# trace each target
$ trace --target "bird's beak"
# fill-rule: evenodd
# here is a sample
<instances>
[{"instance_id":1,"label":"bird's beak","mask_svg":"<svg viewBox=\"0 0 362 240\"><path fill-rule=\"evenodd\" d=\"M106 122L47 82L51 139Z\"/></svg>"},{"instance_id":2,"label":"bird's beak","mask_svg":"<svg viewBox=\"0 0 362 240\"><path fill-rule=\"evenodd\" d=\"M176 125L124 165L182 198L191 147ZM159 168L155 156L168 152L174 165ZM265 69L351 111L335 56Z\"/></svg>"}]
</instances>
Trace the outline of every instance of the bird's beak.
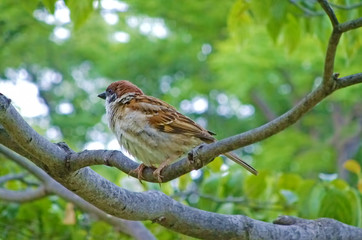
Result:
<instances>
[{"instance_id":1,"label":"bird's beak","mask_svg":"<svg viewBox=\"0 0 362 240\"><path fill-rule=\"evenodd\" d=\"M106 99L106 92L104 92L100 94L99 93L98 97L104 99Z\"/></svg>"}]
</instances>

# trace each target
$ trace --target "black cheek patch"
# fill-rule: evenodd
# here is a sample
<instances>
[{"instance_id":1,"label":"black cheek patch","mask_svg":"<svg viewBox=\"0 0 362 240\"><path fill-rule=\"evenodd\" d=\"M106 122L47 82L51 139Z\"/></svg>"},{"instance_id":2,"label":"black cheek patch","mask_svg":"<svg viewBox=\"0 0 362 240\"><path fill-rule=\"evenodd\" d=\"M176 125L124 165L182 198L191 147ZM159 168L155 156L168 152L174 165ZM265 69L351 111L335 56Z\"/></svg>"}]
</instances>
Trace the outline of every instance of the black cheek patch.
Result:
<instances>
[{"instance_id":1,"label":"black cheek patch","mask_svg":"<svg viewBox=\"0 0 362 240\"><path fill-rule=\"evenodd\" d=\"M110 103L115 101L117 97L116 98L116 94L113 94L109 97L108 102Z\"/></svg>"}]
</instances>

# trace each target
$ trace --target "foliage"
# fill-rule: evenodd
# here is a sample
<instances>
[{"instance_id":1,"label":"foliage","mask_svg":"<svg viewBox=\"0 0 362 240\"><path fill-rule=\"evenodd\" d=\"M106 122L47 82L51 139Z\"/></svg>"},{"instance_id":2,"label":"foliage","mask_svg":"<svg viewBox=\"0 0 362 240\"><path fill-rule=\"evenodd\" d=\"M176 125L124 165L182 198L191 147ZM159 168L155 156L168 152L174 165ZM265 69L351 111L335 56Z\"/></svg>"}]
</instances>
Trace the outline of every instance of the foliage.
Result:
<instances>
[{"instance_id":1,"label":"foliage","mask_svg":"<svg viewBox=\"0 0 362 240\"><path fill-rule=\"evenodd\" d=\"M244 0L210 1L186 1L182 4L176 1L77 1L26 1L2 0L0 4L0 74L2 83L22 78L35 84L39 90L39 97L46 105L49 114L29 119L38 132L54 141L65 141L72 149L80 150L94 146L107 148L113 139L103 118L104 106L97 96L111 81L128 78L140 86L146 93L163 99L216 133L219 139L239 133L258 126L290 109L321 80L325 50L332 26L316 1L248 1ZM258 177L251 176L220 157L201 170L162 185L140 183L124 174L104 166L93 167L102 175L123 187L136 191L152 189L161 190L188 205L210 211L228 214L242 214L265 221L271 221L281 214L293 215L305 218L331 217L351 225L362 227L362 182L361 171L362 153L357 136L361 137L361 86L355 86L338 92L320 104L293 127L264 141L237 151L261 171ZM44 238L83 238L98 239L102 237L114 238L120 236L103 223L90 220L87 214L76 210L77 224L69 226L61 224L66 203L55 196L26 204L0 203L2 228L0 238L15 239L20 237L37 236ZM335 68L342 76L358 72L362 61L361 29L349 33L341 39ZM358 1L334 1L337 17L341 22L362 16L362 6L344 10L338 6L354 5ZM146 223L156 236L163 239L181 237L155 224ZM1 159L0 175L22 171L7 160ZM10 182L5 187L15 190L24 189L24 183ZM70 9L70 21L59 18L56 13ZM71 112L63 111L61 106L70 106ZM110 24L107 19L112 17L119 20ZM59 31L71 35L58 36ZM117 40L117 34L124 39ZM207 107L199 107L206 102Z\"/></svg>"}]
</instances>

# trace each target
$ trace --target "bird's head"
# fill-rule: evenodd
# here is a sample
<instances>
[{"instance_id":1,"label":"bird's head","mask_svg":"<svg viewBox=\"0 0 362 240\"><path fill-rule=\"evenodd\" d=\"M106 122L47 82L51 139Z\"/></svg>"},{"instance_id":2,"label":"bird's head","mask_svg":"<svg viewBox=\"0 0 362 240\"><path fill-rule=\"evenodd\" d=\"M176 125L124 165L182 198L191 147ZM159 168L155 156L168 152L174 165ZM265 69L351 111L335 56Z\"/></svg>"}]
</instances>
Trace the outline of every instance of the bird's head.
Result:
<instances>
[{"instance_id":1,"label":"bird's head","mask_svg":"<svg viewBox=\"0 0 362 240\"><path fill-rule=\"evenodd\" d=\"M112 83L107 87L106 91L98 95L99 98L105 99L107 103L111 103L118 99L122 98L127 95L142 95L144 94L141 89L140 89L135 85L130 82L125 80L120 80L122 81L117 81Z\"/></svg>"}]
</instances>

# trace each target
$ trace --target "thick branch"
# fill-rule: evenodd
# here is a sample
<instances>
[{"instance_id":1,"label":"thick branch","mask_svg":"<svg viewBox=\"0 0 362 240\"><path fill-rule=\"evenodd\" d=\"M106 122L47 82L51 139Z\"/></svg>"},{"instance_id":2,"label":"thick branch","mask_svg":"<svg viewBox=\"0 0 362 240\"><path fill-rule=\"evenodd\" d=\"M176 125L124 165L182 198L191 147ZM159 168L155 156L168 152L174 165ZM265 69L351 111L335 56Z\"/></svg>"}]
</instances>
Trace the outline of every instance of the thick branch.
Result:
<instances>
[{"instance_id":1,"label":"thick branch","mask_svg":"<svg viewBox=\"0 0 362 240\"><path fill-rule=\"evenodd\" d=\"M141 239L139 240L148 239L154 239L153 235L140 223L138 222L124 220L110 215L97 208L67 189L57 182L41 169L36 166L23 157L13 152L1 145L0 146L0 152L6 156L10 159L18 164L31 173L44 183L44 188L45 188L43 192L48 194L52 193L57 195L68 201L72 202L84 211L90 213L94 215L98 218L114 226L119 230L134 237L136 239ZM0 199L4 199L0 189ZM29 197L28 199L23 201L29 201Z\"/></svg>"},{"instance_id":2,"label":"thick branch","mask_svg":"<svg viewBox=\"0 0 362 240\"><path fill-rule=\"evenodd\" d=\"M219 198L212 195L200 193L200 192L195 190L191 190L189 191L183 192L179 192L175 194L172 196L173 198L184 199L190 196L191 195L195 195L201 198L210 200L216 203L235 203L239 205L242 205L251 209L255 208L259 210L262 209L272 211L282 211L286 209L286 207L280 206L281 207L276 206L277 204L270 201L261 201L253 200L243 197L228 197L224 199ZM289 211L291 209L289 205L288 207ZM269 207L273 205L274 207Z\"/></svg>"},{"instance_id":3,"label":"thick branch","mask_svg":"<svg viewBox=\"0 0 362 240\"><path fill-rule=\"evenodd\" d=\"M25 151L29 154L35 156L34 161L37 161L36 164L43 165L46 161L48 169L62 169L63 160L65 155L65 153L61 148L54 144L50 144L45 138L36 133L36 131L29 126L22 118L11 104L11 100L6 98L3 94L0 93L0 96L2 104L0 106L0 117L2 125L5 129L11 129L11 139L15 142ZM58 173L62 175L62 172Z\"/></svg>"}]
</instances>

